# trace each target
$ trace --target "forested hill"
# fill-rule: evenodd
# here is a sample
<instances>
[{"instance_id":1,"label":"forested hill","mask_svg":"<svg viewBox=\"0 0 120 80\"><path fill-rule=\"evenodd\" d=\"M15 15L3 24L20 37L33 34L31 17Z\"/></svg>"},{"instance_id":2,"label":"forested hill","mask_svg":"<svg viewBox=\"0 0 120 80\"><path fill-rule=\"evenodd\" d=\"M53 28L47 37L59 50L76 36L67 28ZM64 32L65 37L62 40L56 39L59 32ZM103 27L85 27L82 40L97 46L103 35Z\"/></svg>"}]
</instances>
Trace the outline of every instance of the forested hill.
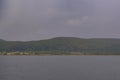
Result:
<instances>
[{"instance_id":1,"label":"forested hill","mask_svg":"<svg viewBox=\"0 0 120 80\"><path fill-rule=\"evenodd\" d=\"M101 38L87 39L78 38L70 37L58 37L54 38L45 40L33 41L28 41L24 42L20 41L6 41L1 39L0 42L0 52L18 52L16 51L21 52L31 52L48 51L54 51L71 52L78 52L90 54L92 53L93 55L93 53L98 54L120 54L120 39Z\"/></svg>"}]
</instances>

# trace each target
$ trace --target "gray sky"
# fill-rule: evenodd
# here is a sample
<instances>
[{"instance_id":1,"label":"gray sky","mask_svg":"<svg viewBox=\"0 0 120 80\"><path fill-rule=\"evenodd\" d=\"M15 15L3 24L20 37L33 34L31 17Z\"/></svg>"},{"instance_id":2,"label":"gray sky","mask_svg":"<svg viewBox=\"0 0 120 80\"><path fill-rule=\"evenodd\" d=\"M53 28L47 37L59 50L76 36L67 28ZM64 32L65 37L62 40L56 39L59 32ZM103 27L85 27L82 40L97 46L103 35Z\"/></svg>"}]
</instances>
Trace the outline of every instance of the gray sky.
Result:
<instances>
[{"instance_id":1,"label":"gray sky","mask_svg":"<svg viewBox=\"0 0 120 80\"><path fill-rule=\"evenodd\" d=\"M3 8L1 13L0 16L2 15L1 19L0 20L0 37L1 39L10 40L36 40L45 39L55 37L71 37L90 38L120 38L120 0L4 0L4 4L2 8Z\"/></svg>"}]
</instances>

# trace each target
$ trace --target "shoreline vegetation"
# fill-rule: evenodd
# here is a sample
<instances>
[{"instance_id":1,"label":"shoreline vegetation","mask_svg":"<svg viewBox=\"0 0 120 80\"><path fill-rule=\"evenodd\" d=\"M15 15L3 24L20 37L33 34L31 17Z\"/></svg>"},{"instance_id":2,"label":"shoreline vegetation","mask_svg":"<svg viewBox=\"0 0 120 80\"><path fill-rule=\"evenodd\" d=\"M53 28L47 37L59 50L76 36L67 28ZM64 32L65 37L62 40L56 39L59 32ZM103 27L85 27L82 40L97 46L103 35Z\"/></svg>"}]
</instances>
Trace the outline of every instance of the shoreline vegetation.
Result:
<instances>
[{"instance_id":1,"label":"shoreline vegetation","mask_svg":"<svg viewBox=\"0 0 120 80\"><path fill-rule=\"evenodd\" d=\"M66 56L75 56L73 55L78 56L93 56L97 55L96 56L98 55L103 56L101 55L106 56L109 55L107 56L114 55L112 56L116 55L120 55L119 53L110 54L106 53L107 54L103 53L105 54L101 53L88 53L74 52L65 52L51 51L43 51L39 52L0 52L0 56L51 56L58 55L63 56L61 55Z\"/></svg>"},{"instance_id":2,"label":"shoreline vegetation","mask_svg":"<svg viewBox=\"0 0 120 80\"><path fill-rule=\"evenodd\" d=\"M9 55L7 56L14 55L29 55L27 56L32 55L40 56L45 55L84 55L82 53L78 52L73 52L75 53L71 52L58 52L54 51L56 52L44 51L40 51L42 52L1 52L0 55Z\"/></svg>"}]
</instances>

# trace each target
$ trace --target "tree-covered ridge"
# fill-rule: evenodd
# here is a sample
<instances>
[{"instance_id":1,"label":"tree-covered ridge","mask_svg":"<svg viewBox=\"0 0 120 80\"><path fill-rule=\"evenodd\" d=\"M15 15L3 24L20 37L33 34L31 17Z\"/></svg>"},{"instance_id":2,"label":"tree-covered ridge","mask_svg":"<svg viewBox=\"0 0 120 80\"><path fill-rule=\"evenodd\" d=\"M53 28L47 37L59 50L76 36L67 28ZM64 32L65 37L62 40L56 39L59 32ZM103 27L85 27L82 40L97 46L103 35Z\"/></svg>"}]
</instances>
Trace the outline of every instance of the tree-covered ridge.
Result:
<instances>
[{"instance_id":1,"label":"tree-covered ridge","mask_svg":"<svg viewBox=\"0 0 120 80\"><path fill-rule=\"evenodd\" d=\"M101 38L87 39L78 38L70 37L58 37L54 38L45 40L33 41L28 41L24 42L20 41L10 41L0 40L0 51L1 53L6 52L44 52L44 51L48 53L53 52L78 52L85 54L120 54L120 39Z\"/></svg>"}]
</instances>

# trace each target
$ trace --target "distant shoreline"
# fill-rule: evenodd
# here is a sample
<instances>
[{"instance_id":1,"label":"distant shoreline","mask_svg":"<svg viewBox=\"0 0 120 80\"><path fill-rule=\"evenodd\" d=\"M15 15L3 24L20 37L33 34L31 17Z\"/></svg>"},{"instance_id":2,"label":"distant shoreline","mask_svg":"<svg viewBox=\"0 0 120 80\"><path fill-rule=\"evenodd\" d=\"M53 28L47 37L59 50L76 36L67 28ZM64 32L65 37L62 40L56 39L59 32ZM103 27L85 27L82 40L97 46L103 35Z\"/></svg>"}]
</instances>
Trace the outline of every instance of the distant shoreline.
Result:
<instances>
[{"instance_id":1,"label":"distant shoreline","mask_svg":"<svg viewBox=\"0 0 120 80\"><path fill-rule=\"evenodd\" d=\"M67 55L55 55L47 54L45 55L0 55L1 56L120 56L120 55L75 55L71 54Z\"/></svg>"},{"instance_id":2,"label":"distant shoreline","mask_svg":"<svg viewBox=\"0 0 120 80\"><path fill-rule=\"evenodd\" d=\"M0 56L116 56L120 55L119 53L111 53L113 54L109 53L103 53L105 54L98 52L100 53L96 53L84 52L71 52L57 51L46 51L32 52L19 52L15 51L17 52L0 52Z\"/></svg>"}]
</instances>

